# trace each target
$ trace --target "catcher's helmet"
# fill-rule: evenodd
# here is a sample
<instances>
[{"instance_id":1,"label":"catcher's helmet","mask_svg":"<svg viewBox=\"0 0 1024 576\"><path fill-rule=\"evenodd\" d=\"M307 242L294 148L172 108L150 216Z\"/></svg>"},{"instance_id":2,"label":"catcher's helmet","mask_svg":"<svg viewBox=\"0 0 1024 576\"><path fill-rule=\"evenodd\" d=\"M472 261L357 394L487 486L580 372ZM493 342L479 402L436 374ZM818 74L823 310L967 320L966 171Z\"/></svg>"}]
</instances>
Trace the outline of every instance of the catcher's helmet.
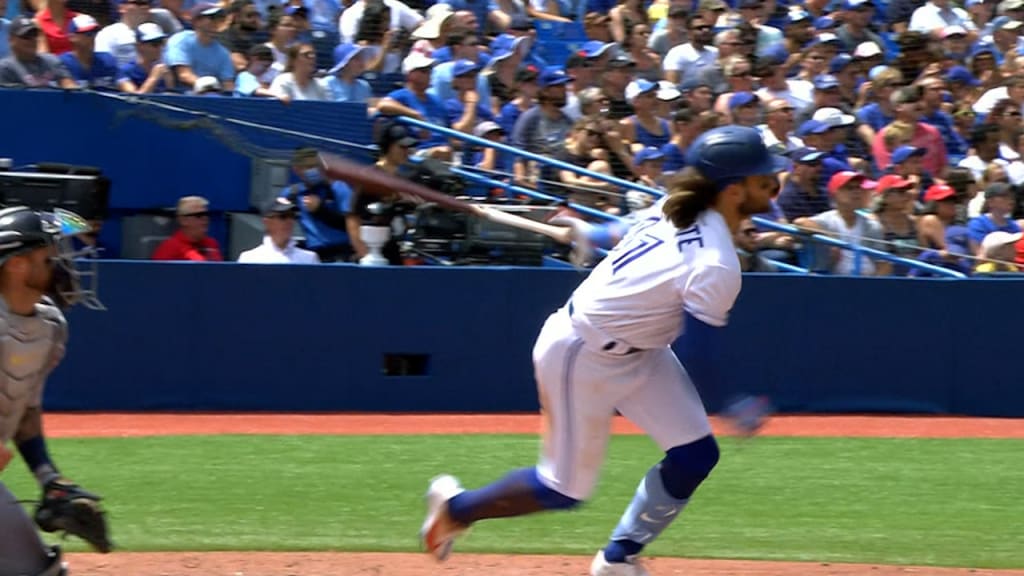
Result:
<instances>
[{"instance_id":1,"label":"catcher's helmet","mask_svg":"<svg viewBox=\"0 0 1024 576\"><path fill-rule=\"evenodd\" d=\"M772 154L765 145L760 133L756 129L737 125L730 125L712 129L702 134L691 144L686 153L686 164L696 169L706 178L722 186L738 181L749 176L774 174L785 170L789 164L785 158Z\"/></svg>"},{"instance_id":2,"label":"catcher's helmet","mask_svg":"<svg viewBox=\"0 0 1024 576\"><path fill-rule=\"evenodd\" d=\"M48 246L54 246L58 251L52 262L54 268L52 288L49 295L59 307L66 308L79 302L93 309L103 309L96 297L96 270L93 250L89 248L75 251L71 243L71 237L90 231L90 227L83 218L69 211L58 208L51 212L36 211L28 207L20 206L0 209L0 266L13 256ZM86 277L90 280L88 288L83 288L83 281Z\"/></svg>"}]
</instances>

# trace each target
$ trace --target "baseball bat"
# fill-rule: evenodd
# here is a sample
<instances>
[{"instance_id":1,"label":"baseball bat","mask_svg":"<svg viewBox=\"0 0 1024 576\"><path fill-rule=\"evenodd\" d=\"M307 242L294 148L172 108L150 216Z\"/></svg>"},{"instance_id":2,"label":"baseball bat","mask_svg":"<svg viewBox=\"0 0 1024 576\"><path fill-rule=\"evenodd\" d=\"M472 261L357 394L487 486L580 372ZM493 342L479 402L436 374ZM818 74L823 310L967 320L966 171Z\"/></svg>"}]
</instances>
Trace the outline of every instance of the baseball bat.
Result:
<instances>
[{"instance_id":1,"label":"baseball bat","mask_svg":"<svg viewBox=\"0 0 1024 576\"><path fill-rule=\"evenodd\" d=\"M344 181L356 187L360 192L372 194L379 197L386 197L396 193L416 197L454 211L462 212L501 224L543 235L568 245L572 240L570 228L548 224L460 200L368 165L357 163L332 154L320 153L320 162L326 174L332 178Z\"/></svg>"}]
</instances>

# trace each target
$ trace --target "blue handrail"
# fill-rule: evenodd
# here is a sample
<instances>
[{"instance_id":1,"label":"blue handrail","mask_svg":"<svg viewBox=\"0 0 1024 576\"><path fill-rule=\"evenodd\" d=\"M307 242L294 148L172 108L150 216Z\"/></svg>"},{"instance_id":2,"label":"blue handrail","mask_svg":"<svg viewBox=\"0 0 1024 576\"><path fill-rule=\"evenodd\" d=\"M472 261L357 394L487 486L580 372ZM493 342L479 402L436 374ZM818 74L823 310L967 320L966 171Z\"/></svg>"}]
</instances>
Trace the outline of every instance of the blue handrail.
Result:
<instances>
[{"instance_id":1,"label":"blue handrail","mask_svg":"<svg viewBox=\"0 0 1024 576\"><path fill-rule=\"evenodd\" d=\"M788 224L782 224L756 216L752 218L754 223L761 227L796 236L804 237L818 243L854 251L857 255L862 254L880 260L891 262L926 271L939 276L954 278L967 278L967 276L957 271L919 261L890 254L886 252L862 246L856 246L828 236L809 232Z\"/></svg>"},{"instance_id":2,"label":"blue handrail","mask_svg":"<svg viewBox=\"0 0 1024 576\"><path fill-rule=\"evenodd\" d=\"M406 116L398 116L394 118L403 123L440 134L479 146L488 147L510 154L539 162L563 170L569 171L624 188L641 191L657 197L664 196L663 192L638 183L625 180L609 175L588 170L584 168L549 157L530 152L502 143L495 142L469 134Z\"/></svg>"}]
</instances>

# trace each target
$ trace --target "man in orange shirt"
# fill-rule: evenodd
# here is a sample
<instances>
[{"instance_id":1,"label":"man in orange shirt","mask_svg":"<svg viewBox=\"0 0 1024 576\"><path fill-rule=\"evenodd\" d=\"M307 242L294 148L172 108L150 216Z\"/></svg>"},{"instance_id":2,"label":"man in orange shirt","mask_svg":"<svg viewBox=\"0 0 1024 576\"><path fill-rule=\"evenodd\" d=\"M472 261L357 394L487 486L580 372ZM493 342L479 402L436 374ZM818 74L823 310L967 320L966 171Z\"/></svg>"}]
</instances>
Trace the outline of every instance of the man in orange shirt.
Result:
<instances>
[{"instance_id":1,"label":"man in orange shirt","mask_svg":"<svg viewBox=\"0 0 1024 576\"><path fill-rule=\"evenodd\" d=\"M223 261L223 257L217 241L207 235L210 221L209 204L205 198L198 196L186 196L179 200L176 211L179 228L173 235L158 246L151 258L155 260Z\"/></svg>"}]
</instances>

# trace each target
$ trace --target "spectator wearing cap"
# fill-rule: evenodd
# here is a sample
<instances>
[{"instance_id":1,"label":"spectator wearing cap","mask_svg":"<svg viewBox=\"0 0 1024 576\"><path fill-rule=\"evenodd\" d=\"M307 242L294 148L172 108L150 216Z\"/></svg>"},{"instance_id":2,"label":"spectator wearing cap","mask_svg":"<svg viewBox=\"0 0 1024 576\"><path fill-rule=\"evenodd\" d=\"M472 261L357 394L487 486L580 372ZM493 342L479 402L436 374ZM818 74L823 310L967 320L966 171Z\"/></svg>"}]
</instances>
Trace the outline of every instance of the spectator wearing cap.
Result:
<instances>
[{"instance_id":1,"label":"spectator wearing cap","mask_svg":"<svg viewBox=\"0 0 1024 576\"><path fill-rule=\"evenodd\" d=\"M956 223L957 214L958 195L952 187L946 184L934 184L925 190L924 199L925 203L924 214L919 218L918 225L921 245L931 250L946 251L946 229ZM946 254L940 254L943 258Z\"/></svg>"},{"instance_id":2,"label":"spectator wearing cap","mask_svg":"<svg viewBox=\"0 0 1024 576\"><path fill-rule=\"evenodd\" d=\"M776 98L768 101L765 107L765 123L758 126L765 144L770 150L777 154L784 154L803 147L803 142L794 135L795 121L795 109L789 101L781 98Z\"/></svg>"},{"instance_id":3,"label":"spectator wearing cap","mask_svg":"<svg viewBox=\"0 0 1024 576\"><path fill-rule=\"evenodd\" d=\"M1020 232L1012 233L1004 231L994 231L985 236L980 247L979 257L987 260L976 265L974 270L975 274L987 274L1005 272L1019 273L1020 269L1015 263L1016 257L1016 245L1024 236Z\"/></svg>"},{"instance_id":4,"label":"spectator wearing cap","mask_svg":"<svg viewBox=\"0 0 1024 576\"><path fill-rule=\"evenodd\" d=\"M788 154L793 163L792 170L782 187L776 201L777 206L782 212L786 220L794 221L800 218L813 216L831 210L831 199L820 184L820 176L824 155L821 151L811 148L799 148Z\"/></svg>"},{"instance_id":5,"label":"spectator wearing cap","mask_svg":"<svg viewBox=\"0 0 1024 576\"><path fill-rule=\"evenodd\" d=\"M756 127L761 120L761 101L753 92L742 91L732 93L729 99L729 115L733 124L749 127Z\"/></svg>"},{"instance_id":6,"label":"spectator wearing cap","mask_svg":"<svg viewBox=\"0 0 1024 576\"><path fill-rule=\"evenodd\" d=\"M812 118L828 127L828 131L824 135L824 143L822 149L830 159L834 159L842 164L850 164L864 161L862 160L866 155L866 148L860 139L860 133L854 116L843 112L840 108L832 107L824 107L815 111ZM825 176L830 177L834 171L829 164L825 171Z\"/></svg>"},{"instance_id":7,"label":"spectator wearing cap","mask_svg":"<svg viewBox=\"0 0 1024 576\"><path fill-rule=\"evenodd\" d=\"M168 42L166 50L165 61L174 71L177 84L187 89L193 88L198 78L209 76L217 79L224 91L232 92L234 88L235 69L229 51L216 40L215 36L224 19L224 11L213 4L199 4L192 11L192 30L184 30L172 36Z\"/></svg>"},{"instance_id":8,"label":"spectator wearing cap","mask_svg":"<svg viewBox=\"0 0 1024 576\"><path fill-rule=\"evenodd\" d=\"M801 110L811 104L813 87L811 83L804 80L787 78L787 57L781 52L772 56L759 59L753 72L760 80L760 88L754 93L763 101L770 101L776 99L782 99L788 102L791 107Z\"/></svg>"},{"instance_id":9,"label":"spectator wearing cap","mask_svg":"<svg viewBox=\"0 0 1024 576\"><path fill-rule=\"evenodd\" d=\"M966 143L957 131L954 124L952 116L942 110L943 98L945 91L945 83L939 77L930 77L918 82L922 89L922 110L921 121L934 127L940 134L945 145L946 150L950 157L951 162L956 162L963 158L967 151Z\"/></svg>"},{"instance_id":10,"label":"spectator wearing cap","mask_svg":"<svg viewBox=\"0 0 1024 576\"><path fill-rule=\"evenodd\" d=\"M452 87L453 71L456 61L466 60L485 67L487 60L481 56L481 40L473 33L455 33L449 37L449 43L448 47L450 58L446 61L439 61L432 70L428 93L432 94L442 102L454 97L455 93ZM478 74L476 89L481 97L481 101L490 107L490 88L486 78ZM437 50L432 57L438 59L437 52L442 52Z\"/></svg>"},{"instance_id":11,"label":"spectator wearing cap","mask_svg":"<svg viewBox=\"0 0 1024 576\"><path fill-rule=\"evenodd\" d=\"M835 204L834 209L809 217L796 219L795 225L809 230L829 235L854 246L884 249L882 244L883 230L878 221L859 212L865 205L865 191L874 189L875 183L867 179L861 173L850 171L840 171L831 177L828 184L828 190ZM891 265L883 261L875 262L854 250L833 249L828 251L830 258L823 258L825 250L819 250L815 262L815 269L842 275L889 275Z\"/></svg>"},{"instance_id":12,"label":"spectator wearing cap","mask_svg":"<svg viewBox=\"0 0 1024 576\"><path fill-rule=\"evenodd\" d=\"M992 49L996 57L997 64L1002 64L1008 60L1013 60L1020 53L1021 41L1020 34L1024 23L1006 16L1000 16L992 21L991 26L992 30L990 41L986 42L987 46Z\"/></svg>"},{"instance_id":13,"label":"spectator wearing cap","mask_svg":"<svg viewBox=\"0 0 1024 576\"><path fill-rule=\"evenodd\" d=\"M969 55L970 43L967 38L967 31L961 26L956 25L945 27L941 33L941 49L944 56L948 59L956 63L964 62Z\"/></svg>"},{"instance_id":14,"label":"spectator wearing cap","mask_svg":"<svg viewBox=\"0 0 1024 576\"><path fill-rule=\"evenodd\" d=\"M268 85L287 67L288 61L287 50L296 40L298 30L292 16L281 13L274 13L268 20L267 29L269 38L265 45L271 50L274 61L271 67L261 75L260 81Z\"/></svg>"},{"instance_id":15,"label":"spectator wearing cap","mask_svg":"<svg viewBox=\"0 0 1024 576\"><path fill-rule=\"evenodd\" d=\"M711 45L713 38L713 22L708 21L703 15L696 13L689 16L686 20L689 41L675 46L666 53L663 63L664 76L666 80L679 84L687 77L696 75L698 70L707 66L713 65L718 58L719 49Z\"/></svg>"},{"instance_id":16,"label":"spectator wearing cap","mask_svg":"<svg viewBox=\"0 0 1024 576\"><path fill-rule=\"evenodd\" d=\"M844 12L843 24L835 31L840 43L840 49L844 52L852 54L862 42L873 42L880 50L886 46L881 37L870 29L871 22L875 12L875 6L872 0L844 0L843 4Z\"/></svg>"},{"instance_id":17,"label":"spectator wearing cap","mask_svg":"<svg viewBox=\"0 0 1024 576\"><path fill-rule=\"evenodd\" d=\"M261 244L241 253L238 259L238 263L263 264L317 264L321 261L315 252L298 247L293 237L296 219L298 214L298 207L288 199L283 197L276 197L269 202L262 212L265 233Z\"/></svg>"},{"instance_id":18,"label":"spectator wearing cap","mask_svg":"<svg viewBox=\"0 0 1024 576\"><path fill-rule=\"evenodd\" d=\"M674 4L669 8L665 26L660 29L656 27L648 42L648 46L664 60L669 52L677 46L683 45L689 41L689 19L690 11L686 5Z\"/></svg>"},{"instance_id":19,"label":"spectator wearing cap","mask_svg":"<svg viewBox=\"0 0 1024 576\"><path fill-rule=\"evenodd\" d=\"M946 73L944 78L953 100L960 106L973 110L971 106L978 96L977 90L981 83L965 66L952 66Z\"/></svg>"},{"instance_id":20,"label":"spectator wearing cap","mask_svg":"<svg viewBox=\"0 0 1024 576\"><path fill-rule=\"evenodd\" d=\"M515 89L515 80L517 72L530 47L527 39L514 37L507 34L501 34L491 43L491 57L480 76L483 81L480 86L482 95L488 95L483 100L494 108L498 109L514 97Z\"/></svg>"},{"instance_id":21,"label":"spectator wearing cap","mask_svg":"<svg viewBox=\"0 0 1024 576\"><path fill-rule=\"evenodd\" d=\"M322 262L348 261L354 251L353 245L358 243L358 229L350 236L348 214L353 211L354 202L352 189L344 182L332 180L324 173L320 165L317 150L303 147L295 152L292 159L292 171L299 181L283 189L278 196L299 208L298 216L304 233L306 248L316 253Z\"/></svg>"},{"instance_id":22,"label":"spectator wearing cap","mask_svg":"<svg viewBox=\"0 0 1024 576\"><path fill-rule=\"evenodd\" d=\"M96 52L94 48L95 37L99 29L99 24L93 17L86 14L80 14L73 17L68 27L73 49L58 56L72 78L79 86L102 90L114 90L119 76L117 62L111 54L103 52Z\"/></svg>"},{"instance_id":23,"label":"spectator wearing cap","mask_svg":"<svg viewBox=\"0 0 1024 576\"><path fill-rule=\"evenodd\" d=\"M737 93L752 93L756 87L754 81L751 63L746 57L736 54L727 58L723 63L723 72L729 88L720 94L713 109L728 118L731 117L732 96Z\"/></svg>"},{"instance_id":24,"label":"spectator wearing cap","mask_svg":"<svg viewBox=\"0 0 1024 576\"><path fill-rule=\"evenodd\" d=\"M813 16L803 6L791 5L788 10L783 31L784 37L782 46L791 57L791 61L786 62L787 71L794 64L799 61L799 52L814 38Z\"/></svg>"},{"instance_id":25,"label":"spectator wearing cap","mask_svg":"<svg viewBox=\"0 0 1024 576\"><path fill-rule=\"evenodd\" d=\"M179 199L176 210L178 229L174 234L159 245L152 255L152 260L166 260L204 262L224 261L218 241L208 235L210 220L209 201L201 196L187 196Z\"/></svg>"},{"instance_id":26,"label":"spectator wearing cap","mask_svg":"<svg viewBox=\"0 0 1024 576\"><path fill-rule=\"evenodd\" d=\"M236 70L242 73L248 66L248 55L253 46L266 42L269 36L258 8L252 0L234 0L230 3L228 11L231 17L231 22L228 28L221 37L221 41L229 51Z\"/></svg>"},{"instance_id":27,"label":"spectator wearing cap","mask_svg":"<svg viewBox=\"0 0 1024 576\"><path fill-rule=\"evenodd\" d=\"M690 106L685 105L674 113L672 137L668 144L664 145L661 150L664 155L663 170L667 175L678 171L685 167L685 152L689 146L703 130L701 125L698 111Z\"/></svg>"},{"instance_id":28,"label":"spectator wearing cap","mask_svg":"<svg viewBox=\"0 0 1024 576\"><path fill-rule=\"evenodd\" d=\"M465 164L484 170L505 174L512 173L512 159L510 155L491 147L475 147L469 159ZM477 125L473 131L474 136L493 142L507 144L507 132L498 123L491 121L484 121Z\"/></svg>"},{"instance_id":29,"label":"spectator wearing cap","mask_svg":"<svg viewBox=\"0 0 1024 576\"><path fill-rule=\"evenodd\" d=\"M270 69L274 62L272 50L266 44L258 44L250 47L247 67L236 77L235 95L243 97L267 97L274 98L279 97L270 90L270 84L262 80L265 73Z\"/></svg>"},{"instance_id":30,"label":"spectator wearing cap","mask_svg":"<svg viewBox=\"0 0 1024 576\"><path fill-rule=\"evenodd\" d=\"M368 82L360 77L366 68L368 55L362 47L353 44L343 43L337 46L334 51L334 64L328 72L328 76L321 81L329 101L342 102L366 102L371 109L376 103L371 87Z\"/></svg>"},{"instance_id":31,"label":"spectator wearing cap","mask_svg":"<svg viewBox=\"0 0 1024 576\"><path fill-rule=\"evenodd\" d=\"M270 86L270 90L275 96L283 101L326 101L330 98L325 88L316 78L316 51L310 44L296 43L288 48L288 64L284 72L276 76Z\"/></svg>"},{"instance_id":32,"label":"spectator wearing cap","mask_svg":"<svg viewBox=\"0 0 1024 576\"><path fill-rule=\"evenodd\" d=\"M913 192L919 196L929 186L933 183L932 175L922 169L921 160L924 154L925 150L909 145L902 145L895 148L890 156L891 164L884 170L888 174L897 175L913 183Z\"/></svg>"},{"instance_id":33,"label":"spectator wearing cap","mask_svg":"<svg viewBox=\"0 0 1024 576\"><path fill-rule=\"evenodd\" d=\"M45 0L44 7L36 13L33 19L40 32L37 38L37 48L39 53L47 53L59 55L72 50L72 46L69 36L68 28L71 21L78 13L67 7L65 0Z\"/></svg>"},{"instance_id":34,"label":"spectator wearing cap","mask_svg":"<svg viewBox=\"0 0 1024 576\"><path fill-rule=\"evenodd\" d=\"M632 79L635 65L628 56L621 54L608 60L604 73L599 80L602 91L609 101L609 110L607 117L613 120L620 120L634 114L634 109L626 98L625 91Z\"/></svg>"},{"instance_id":35,"label":"spectator wearing cap","mask_svg":"<svg viewBox=\"0 0 1024 576\"><path fill-rule=\"evenodd\" d=\"M916 183L897 174L888 174L879 180L875 189L876 197L875 214L882 227L885 250L891 254L914 260L920 256L922 243L920 238L916 220L912 214L916 192ZM905 277L911 268L902 264L893 264L892 275Z\"/></svg>"},{"instance_id":36,"label":"spectator wearing cap","mask_svg":"<svg viewBox=\"0 0 1024 576\"><path fill-rule=\"evenodd\" d=\"M917 86L908 86L894 91L890 99L895 113L896 120L910 124L914 129L910 142L913 146L925 149L925 153L922 159L922 167L936 177L941 177L947 165L948 158L945 145L939 131L934 127L921 121L922 109L922 90ZM890 162L889 153L884 144L885 129L876 135L872 145L872 154L877 166L888 166Z\"/></svg>"},{"instance_id":37,"label":"spectator wearing cap","mask_svg":"<svg viewBox=\"0 0 1024 576\"><path fill-rule=\"evenodd\" d=\"M425 19L422 14L399 0L358 0L350 6L342 11L338 23L338 29L342 42L353 43L359 43L358 35L368 4L375 10L384 14L385 19L378 28L378 35L386 30L402 30L410 32L418 27Z\"/></svg>"},{"instance_id":38,"label":"spectator wearing cap","mask_svg":"<svg viewBox=\"0 0 1024 576\"><path fill-rule=\"evenodd\" d=\"M627 87L625 93L626 99L636 113L619 121L619 131L625 141L631 145L642 148L651 147L659 149L670 141L671 135L671 127L668 121L657 116L657 94L660 87L658 83L643 79L632 80Z\"/></svg>"},{"instance_id":39,"label":"spectator wearing cap","mask_svg":"<svg viewBox=\"0 0 1024 576\"><path fill-rule=\"evenodd\" d=\"M586 57L585 52L581 51L570 54L566 61L565 69L574 79L572 84L577 94L588 88L598 88L598 82L600 74L603 70L603 66L598 69L597 61Z\"/></svg>"},{"instance_id":40,"label":"spectator wearing cap","mask_svg":"<svg viewBox=\"0 0 1024 576\"><path fill-rule=\"evenodd\" d=\"M903 84L903 76L897 68L886 67L871 76L862 86L872 102L860 108L856 113L858 121L872 131L871 138L894 120L895 116L894 106L891 101L891 95L896 88Z\"/></svg>"},{"instance_id":41,"label":"spectator wearing cap","mask_svg":"<svg viewBox=\"0 0 1024 576\"><path fill-rule=\"evenodd\" d=\"M150 0L127 0L117 4L121 20L104 27L98 33L95 40L95 51L111 53L117 60L119 66L129 65L137 61L137 45L139 41L139 27L145 23L156 25L165 39L171 34L179 32L182 28L180 22L166 9L152 8ZM154 33L152 28L148 28L147 36L152 37Z\"/></svg>"},{"instance_id":42,"label":"spectator wearing cap","mask_svg":"<svg viewBox=\"0 0 1024 576\"><path fill-rule=\"evenodd\" d=\"M515 97L501 108L497 117L496 121L502 128L506 134L511 132L520 115L527 110L536 105L536 97L539 89L537 84L538 70L531 66L518 70L516 77L517 88ZM598 89L588 89L596 91Z\"/></svg>"},{"instance_id":43,"label":"spectator wearing cap","mask_svg":"<svg viewBox=\"0 0 1024 576\"><path fill-rule=\"evenodd\" d=\"M537 105L523 113L514 125L511 142L514 147L537 154L552 156L558 154L564 147L572 126L572 120L561 110L567 104L566 86L572 79L562 69L548 68L541 72L538 78L539 91L537 98ZM514 167L516 183L527 183L533 175L527 161L518 157ZM549 181L557 181L557 170L550 166L543 166L540 175L541 179Z\"/></svg>"},{"instance_id":44,"label":"spectator wearing cap","mask_svg":"<svg viewBox=\"0 0 1024 576\"><path fill-rule=\"evenodd\" d=\"M667 119L671 118L673 113L684 103L682 93L675 84L664 80L658 82L659 87L656 93L656 115L662 119Z\"/></svg>"},{"instance_id":45,"label":"spectator wearing cap","mask_svg":"<svg viewBox=\"0 0 1024 576\"><path fill-rule=\"evenodd\" d=\"M453 30L455 12L448 4L435 4L425 11L426 18L410 35L415 42L412 49L432 56L434 51L446 46L448 36Z\"/></svg>"},{"instance_id":46,"label":"spectator wearing cap","mask_svg":"<svg viewBox=\"0 0 1024 576\"><path fill-rule=\"evenodd\" d=\"M801 123L809 119L819 110L823 108L832 108L839 109L842 105L842 95L840 91L838 80L832 74L823 74L814 78L813 83L812 101L810 105L799 111L797 117L797 122Z\"/></svg>"},{"instance_id":47,"label":"spectator wearing cap","mask_svg":"<svg viewBox=\"0 0 1024 576\"><path fill-rule=\"evenodd\" d=\"M997 182L988 186L985 190L984 195L987 212L968 221L969 240L972 253L980 257L985 257L981 250L982 242L987 235L998 230L1011 233L1019 233L1021 229L1017 222L1011 218L1015 204L1015 195L1013 189L1009 184Z\"/></svg>"},{"instance_id":48,"label":"spectator wearing cap","mask_svg":"<svg viewBox=\"0 0 1024 576\"><path fill-rule=\"evenodd\" d=\"M391 92L381 99L378 105L378 113L387 116L408 116L440 126L449 127L446 110L443 103L434 96L428 93L431 71L437 60L417 52L412 52L403 61L403 69L406 79L405 87ZM419 154L431 157L451 158L451 150L446 137L430 132L419 144Z\"/></svg>"},{"instance_id":49,"label":"spectator wearing cap","mask_svg":"<svg viewBox=\"0 0 1024 576\"><path fill-rule=\"evenodd\" d=\"M711 111L714 101L714 94L711 87L708 83L697 77L686 79L680 86L684 103L698 112Z\"/></svg>"},{"instance_id":50,"label":"spectator wearing cap","mask_svg":"<svg viewBox=\"0 0 1024 576\"><path fill-rule=\"evenodd\" d=\"M961 8L957 7L949 0L930 0L915 10L911 16L908 27L909 30L931 35L937 38L943 29L948 26L958 25L970 32L976 32L976 28L968 13Z\"/></svg>"},{"instance_id":51,"label":"spectator wearing cap","mask_svg":"<svg viewBox=\"0 0 1024 576\"><path fill-rule=\"evenodd\" d=\"M858 90L859 80L857 74L857 65L849 54L842 53L834 57L830 63L829 72L836 80L840 96L840 107L846 110L853 110L861 103L858 94Z\"/></svg>"},{"instance_id":52,"label":"spectator wearing cap","mask_svg":"<svg viewBox=\"0 0 1024 576\"><path fill-rule=\"evenodd\" d=\"M66 68L59 59L51 54L38 52L38 39L40 32L35 22L27 17L19 16L12 21L9 30L9 43L11 55L0 60L0 84L10 86L75 88L77 84L71 79Z\"/></svg>"},{"instance_id":53,"label":"spectator wearing cap","mask_svg":"<svg viewBox=\"0 0 1024 576\"><path fill-rule=\"evenodd\" d=\"M452 85L455 91L455 96L447 101L445 105L448 123L454 129L471 135L477 124L483 121L494 121L495 117L489 106L480 101L480 97L475 88L481 66L469 60L459 60L454 64Z\"/></svg>"},{"instance_id":54,"label":"spectator wearing cap","mask_svg":"<svg viewBox=\"0 0 1024 576\"><path fill-rule=\"evenodd\" d=\"M636 181L648 187L664 191L665 187L663 171L663 165L665 157L664 153L659 148L648 146L636 152L634 159L634 171L636 175ZM640 193L653 203L653 197L648 194ZM634 209L640 209L647 206L641 206Z\"/></svg>"},{"instance_id":55,"label":"spectator wearing cap","mask_svg":"<svg viewBox=\"0 0 1024 576\"><path fill-rule=\"evenodd\" d=\"M311 25L309 18L309 8L301 4L286 4L281 13L291 17L296 29L296 42L312 43Z\"/></svg>"}]
</instances>

